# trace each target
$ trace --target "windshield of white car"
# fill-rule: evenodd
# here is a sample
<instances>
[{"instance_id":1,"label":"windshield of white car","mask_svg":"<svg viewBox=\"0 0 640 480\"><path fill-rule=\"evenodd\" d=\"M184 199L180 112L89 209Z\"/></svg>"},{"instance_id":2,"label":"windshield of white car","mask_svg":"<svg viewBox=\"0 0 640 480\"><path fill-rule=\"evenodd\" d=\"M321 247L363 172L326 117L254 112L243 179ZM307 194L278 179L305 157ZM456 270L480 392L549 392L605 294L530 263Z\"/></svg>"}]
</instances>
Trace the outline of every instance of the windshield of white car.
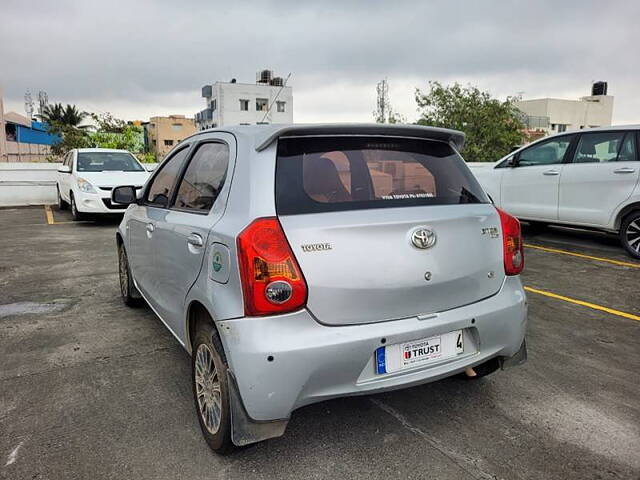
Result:
<instances>
[{"instance_id":1,"label":"windshield of white car","mask_svg":"<svg viewBox=\"0 0 640 480\"><path fill-rule=\"evenodd\" d=\"M124 152L79 152L77 162L77 172L121 171L144 171L144 169L131 154Z\"/></svg>"}]
</instances>

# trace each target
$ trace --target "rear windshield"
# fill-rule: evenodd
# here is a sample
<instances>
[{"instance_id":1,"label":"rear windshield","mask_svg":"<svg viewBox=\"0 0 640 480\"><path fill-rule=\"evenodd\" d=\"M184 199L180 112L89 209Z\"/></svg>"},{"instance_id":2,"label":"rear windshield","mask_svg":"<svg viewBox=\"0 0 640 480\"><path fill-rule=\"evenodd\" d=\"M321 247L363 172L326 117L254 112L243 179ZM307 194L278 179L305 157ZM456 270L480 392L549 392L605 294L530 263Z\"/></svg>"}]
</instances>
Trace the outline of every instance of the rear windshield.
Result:
<instances>
[{"instance_id":1,"label":"rear windshield","mask_svg":"<svg viewBox=\"0 0 640 480\"><path fill-rule=\"evenodd\" d=\"M82 172L117 171L144 171L143 167L135 160L131 154L124 152L79 152L77 162L77 171Z\"/></svg>"},{"instance_id":2,"label":"rear windshield","mask_svg":"<svg viewBox=\"0 0 640 480\"><path fill-rule=\"evenodd\" d=\"M407 206L488 203L488 199L459 154L449 145L442 142L419 139L402 139L390 137L307 137L279 139L276 173L276 212L281 215Z\"/></svg>"}]
</instances>

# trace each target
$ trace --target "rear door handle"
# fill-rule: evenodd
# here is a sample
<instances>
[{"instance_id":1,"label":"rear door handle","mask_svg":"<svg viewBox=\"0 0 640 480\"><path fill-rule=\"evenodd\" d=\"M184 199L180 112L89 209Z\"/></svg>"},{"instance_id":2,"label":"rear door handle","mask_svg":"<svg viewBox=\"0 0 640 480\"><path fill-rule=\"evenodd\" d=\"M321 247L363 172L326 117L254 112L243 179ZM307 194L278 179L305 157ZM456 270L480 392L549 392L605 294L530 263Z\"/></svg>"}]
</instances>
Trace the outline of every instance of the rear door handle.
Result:
<instances>
[{"instance_id":1,"label":"rear door handle","mask_svg":"<svg viewBox=\"0 0 640 480\"><path fill-rule=\"evenodd\" d=\"M552 170L548 170L543 172L543 175L550 176L556 176L560 174L561 173L557 170L553 169Z\"/></svg>"},{"instance_id":2,"label":"rear door handle","mask_svg":"<svg viewBox=\"0 0 640 480\"><path fill-rule=\"evenodd\" d=\"M634 173L635 171L635 169L630 167L624 167L614 170L614 173L619 174Z\"/></svg>"},{"instance_id":3,"label":"rear door handle","mask_svg":"<svg viewBox=\"0 0 640 480\"><path fill-rule=\"evenodd\" d=\"M146 227L147 232L152 233L155 229L155 228L154 224L150 223L148 223Z\"/></svg>"},{"instance_id":4,"label":"rear door handle","mask_svg":"<svg viewBox=\"0 0 640 480\"><path fill-rule=\"evenodd\" d=\"M202 247L204 243L202 238L199 234L193 233L187 237L187 243L193 246L198 247Z\"/></svg>"}]
</instances>

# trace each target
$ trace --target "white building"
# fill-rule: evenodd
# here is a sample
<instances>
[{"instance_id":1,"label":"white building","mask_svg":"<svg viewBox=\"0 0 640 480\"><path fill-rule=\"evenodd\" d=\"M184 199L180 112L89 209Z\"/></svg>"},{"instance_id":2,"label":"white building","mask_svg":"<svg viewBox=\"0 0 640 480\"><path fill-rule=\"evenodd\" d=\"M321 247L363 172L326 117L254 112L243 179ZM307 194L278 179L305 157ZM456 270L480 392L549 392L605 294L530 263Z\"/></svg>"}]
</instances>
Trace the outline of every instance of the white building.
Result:
<instances>
[{"instance_id":1,"label":"white building","mask_svg":"<svg viewBox=\"0 0 640 480\"><path fill-rule=\"evenodd\" d=\"M524 120L527 128L544 130L549 134L585 128L605 126L610 126L612 122L612 117L614 97L607 95L607 82L595 82L592 87L592 95L583 97L577 100L571 100L551 98L545 98L519 101L515 104L525 115Z\"/></svg>"},{"instance_id":2,"label":"white building","mask_svg":"<svg viewBox=\"0 0 640 480\"><path fill-rule=\"evenodd\" d=\"M264 70L258 73L256 83L238 83L234 78L229 82L219 82L202 87L202 96L206 102L206 108L195 115L196 129L201 130L227 125L252 124L263 122L270 123L293 123L293 102L292 87L284 85L285 81L280 77L274 77L270 70Z\"/></svg>"}]
</instances>

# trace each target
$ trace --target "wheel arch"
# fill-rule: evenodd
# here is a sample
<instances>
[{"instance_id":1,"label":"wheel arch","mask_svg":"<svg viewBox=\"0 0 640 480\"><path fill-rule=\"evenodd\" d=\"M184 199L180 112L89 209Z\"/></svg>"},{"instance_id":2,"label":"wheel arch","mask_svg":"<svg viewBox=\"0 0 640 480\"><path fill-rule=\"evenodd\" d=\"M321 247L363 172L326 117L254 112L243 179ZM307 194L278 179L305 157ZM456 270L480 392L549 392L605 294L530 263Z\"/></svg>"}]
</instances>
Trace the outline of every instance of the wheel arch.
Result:
<instances>
[{"instance_id":1,"label":"wheel arch","mask_svg":"<svg viewBox=\"0 0 640 480\"><path fill-rule=\"evenodd\" d=\"M623 220L627 215L635 211L640 211L640 201L637 201L626 206L617 214L616 219L614 224L614 228L618 231L620 230Z\"/></svg>"},{"instance_id":2,"label":"wheel arch","mask_svg":"<svg viewBox=\"0 0 640 480\"><path fill-rule=\"evenodd\" d=\"M185 335L185 347L190 354L192 353L192 340L196 333L196 329L199 322L209 322L218 335L220 337L216 324L212 315L203 303L198 300L192 300L189 304L187 309ZM221 342L222 344L222 339L220 338Z\"/></svg>"}]
</instances>

